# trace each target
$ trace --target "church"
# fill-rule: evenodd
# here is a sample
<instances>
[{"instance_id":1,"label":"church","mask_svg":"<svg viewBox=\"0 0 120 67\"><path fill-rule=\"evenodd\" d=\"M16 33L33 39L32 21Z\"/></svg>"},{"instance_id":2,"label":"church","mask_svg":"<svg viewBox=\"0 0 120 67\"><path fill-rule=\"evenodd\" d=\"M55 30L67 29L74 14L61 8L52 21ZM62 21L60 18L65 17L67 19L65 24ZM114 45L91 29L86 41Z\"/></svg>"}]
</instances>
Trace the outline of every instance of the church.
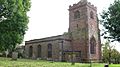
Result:
<instances>
[{"instance_id":1,"label":"church","mask_svg":"<svg viewBox=\"0 0 120 67\"><path fill-rule=\"evenodd\" d=\"M68 32L61 35L49 37L38 39L31 40L27 41L25 41L25 57L31 59L39 59L48 60L59 61L63 61L72 62L70 61L79 62L88 62L90 60L97 62L99 62L101 59L101 45L100 34L98 21L97 16L97 8L89 2L86 0L81 0L76 4L70 5L68 11L69 9L69 27Z\"/></svg>"}]
</instances>

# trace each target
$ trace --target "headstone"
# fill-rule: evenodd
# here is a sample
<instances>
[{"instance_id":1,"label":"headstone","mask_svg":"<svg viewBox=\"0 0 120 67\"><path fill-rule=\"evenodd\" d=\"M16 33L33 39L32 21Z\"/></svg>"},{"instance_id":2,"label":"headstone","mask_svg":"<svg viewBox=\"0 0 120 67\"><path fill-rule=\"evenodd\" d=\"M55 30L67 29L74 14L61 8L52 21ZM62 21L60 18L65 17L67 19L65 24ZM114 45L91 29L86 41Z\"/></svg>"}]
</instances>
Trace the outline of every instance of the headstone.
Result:
<instances>
[{"instance_id":1,"label":"headstone","mask_svg":"<svg viewBox=\"0 0 120 67\"><path fill-rule=\"evenodd\" d=\"M76 65L75 64L76 55L75 54L71 54L73 55L72 60L72 65Z\"/></svg>"},{"instance_id":2,"label":"headstone","mask_svg":"<svg viewBox=\"0 0 120 67\"><path fill-rule=\"evenodd\" d=\"M8 53L9 55L8 49L5 51L6 57L7 59Z\"/></svg>"},{"instance_id":3,"label":"headstone","mask_svg":"<svg viewBox=\"0 0 120 67\"><path fill-rule=\"evenodd\" d=\"M18 56L18 52L12 52L12 60L17 60Z\"/></svg>"}]
</instances>

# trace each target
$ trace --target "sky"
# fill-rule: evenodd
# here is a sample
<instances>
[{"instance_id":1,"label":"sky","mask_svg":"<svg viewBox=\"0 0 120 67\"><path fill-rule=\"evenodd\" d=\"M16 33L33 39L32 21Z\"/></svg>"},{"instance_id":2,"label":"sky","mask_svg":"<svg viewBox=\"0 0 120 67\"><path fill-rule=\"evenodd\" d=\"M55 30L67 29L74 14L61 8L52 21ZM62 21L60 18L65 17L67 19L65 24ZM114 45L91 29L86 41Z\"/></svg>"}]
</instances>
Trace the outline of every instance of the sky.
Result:
<instances>
[{"instance_id":1,"label":"sky","mask_svg":"<svg viewBox=\"0 0 120 67\"><path fill-rule=\"evenodd\" d=\"M28 11L28 15L30 18L29 17L28 32L27 30L25 36L24 41L27 41L32 39L36 39L48 37L52 36L61 35L65 32L69 31L68 30L69 24L69 10L68 12L69 5L74 5L72 4L77 3L81 0L31 0L31 8L29 12ZM100 13L102 13L102 11L107 9L108 8L110 4L114 2L114 0L88 0L88 2L90 2L97 7L97 13L99 17ZM120 51L120 48L119 50L120 46L117 44L119 43L113 43L116 44L116 49ZM103 42L103 39L102 40Z\"/></svg>"}]
</instances>

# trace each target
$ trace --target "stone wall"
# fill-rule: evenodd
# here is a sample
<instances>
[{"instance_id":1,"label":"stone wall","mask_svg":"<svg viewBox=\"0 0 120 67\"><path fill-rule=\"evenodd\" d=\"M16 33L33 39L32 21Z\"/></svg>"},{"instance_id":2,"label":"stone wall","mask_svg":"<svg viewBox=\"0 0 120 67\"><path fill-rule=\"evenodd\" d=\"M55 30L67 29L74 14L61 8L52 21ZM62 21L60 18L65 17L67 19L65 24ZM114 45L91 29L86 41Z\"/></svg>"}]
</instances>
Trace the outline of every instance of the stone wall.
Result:
<instances>
[{"instance_id":1,"label":"stone wall","mask_svg":"<svg viewBox=\"0 0 120 67\"><path fill-rule=\"evenodd\" d=\"M43 40L45 39L41 40L43 39L36 41L38 40L32 41L27 41L25 47L25 53L26 51L25 55L26 53L26 58L30 58L37 59L38 57L37 58L38 54L38 50L37 49L38 45L41 45L41 59L43 59L47 60L48 58L48 46L46 45L51 44L52 44L52 58L51 59L55 61L57 61L62 60L58 57L62 56L60 54L61 50L65 51L63 50L69 50L71 46L70 47L70 43L69 40L61 39L63 37L61 36L57 37L51 37L47 39ZM31 45L33 48L33 53L32 57L29 57L29 49ZM63 44L63 49L62 50L62 46ZM63 40L63 43L62 42Z\"/></svg>"}]
</instances>

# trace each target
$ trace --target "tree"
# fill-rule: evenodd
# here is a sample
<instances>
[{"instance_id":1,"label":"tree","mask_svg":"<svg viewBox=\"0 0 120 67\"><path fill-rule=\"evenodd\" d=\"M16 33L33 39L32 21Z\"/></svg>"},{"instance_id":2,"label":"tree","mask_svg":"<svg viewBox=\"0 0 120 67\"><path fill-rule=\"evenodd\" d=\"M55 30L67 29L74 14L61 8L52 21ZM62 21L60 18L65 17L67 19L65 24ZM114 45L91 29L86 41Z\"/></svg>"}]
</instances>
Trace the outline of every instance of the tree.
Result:
<instances>
[{"instance_id":1,"label":"tree","mask_svg":"<svg viewBox=\"0 0 120 67\"><path fill-rule=\"evenodd\" d=\"M109 44L109 41L106 42L106 43L102 45L103 47L102 46L103 50L102 52L103 58L103 62L109 62L110 64L111 54L111 48Z\"/></svg>"},{"instance_id":2,"label":"tree","mask_svg":"<svg viewBox=\"0 0 120 67\"><path fill-rule=\"evenodd\" d=\"M28 19L27 13L30 9L30 0L0 0L0 17L4 16L4 17L8 19L2 21L1 23L0 21L0 51L3 51L8 49L10 50L14 50L16 46L17 45L22 43L25 33L25 32L28 28L27 23L28 25L29 20Z\"/></svg>"},{"instance_id":3,"label":"tree","mask_svg":"<svg viewBox=\"0 0 120 67\"><path fill-rule=\"evenodd\" d=\"M102 49L103 48L102 54L103 56L103 62L105 62L108 63L106 62L112 63L110 62L115 63L120 63L120 53L114 48L112 48L114 47L109 45L109 41L104 44L103 45Z\"/></svg>"},{"instance_id":4,"label":"tree","mask_svg":"<svg viewBox=\"0 0 120 67\"><path fill-rule=\"evenodd\" d=\"M112 49L111 54L111 61L114 63L120 63L120 54L116 49Z\"/></svg>"},{"instance_id":5,"label":"tree","mask_svg":"<svg viewBox=\"0 0 120 67\"><path fill-rule=\"evenodd\" d=\"M102 17L101 24L105 27L106 31L104 31L103 35L109 33L109 36L104 36L104 38L108 38L113 40L111 41L120 41L120 0L115 0L113 4L110 5L107 11L103 11L102 15L100 16Z\"/></svg>"}]
</instances>

